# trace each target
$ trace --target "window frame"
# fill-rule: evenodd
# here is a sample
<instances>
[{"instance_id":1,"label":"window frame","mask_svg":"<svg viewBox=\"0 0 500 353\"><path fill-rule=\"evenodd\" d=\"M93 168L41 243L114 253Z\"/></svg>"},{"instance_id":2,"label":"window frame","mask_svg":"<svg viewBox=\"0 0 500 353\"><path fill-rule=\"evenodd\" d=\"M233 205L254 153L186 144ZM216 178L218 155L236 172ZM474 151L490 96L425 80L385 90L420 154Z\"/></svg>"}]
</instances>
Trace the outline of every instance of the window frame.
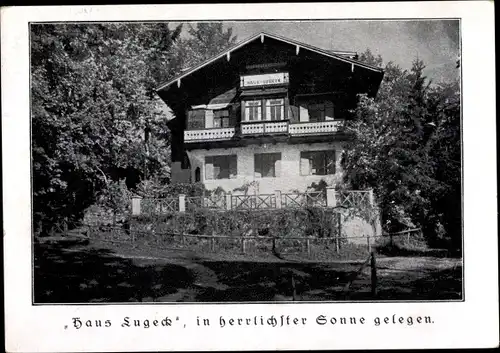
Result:
<instances>
[{"instance_id":1,"label":"window frame","mask_svg":"<svg viewBox=\"0 0 500 353\"><path fill-rule=\"evenodd\" d=\"M280 97L278 98L274 97L272 98L266 98L264 99L265 111L265 120L270 121L280 121L285 120L285 97ZM272 114L272 109L279 107L280 117L280 119L273 119L271 118ZM280 104L271 104L271 101L280 101Z\"/></svg>"},{"instance_id":2,"label":"window frame","mask_svg":"<svg viewBox=\"0 0 500 353\"><path fill-rule=\"evenodd\" d=\"M213 156L205 156L205 160L204 167L205 171L203 180L221 180L236 179L238 175L238 168L237 155L215 155ZM227 167L227 177L215 177L215 163L217 159L225 159ZM210 173L207 171L208 165L212 164L212 172ZM220 176L222 170L226 170L221 168L218 174ZM234 167L233 174L232 171L232 167Z\"/></svg>"},{"instance_id":3,"label":"window frame","mask_svg":"<svg viewBox=\"0 0 500 353\"><path fill-rule=\"evenodd\" d=\"M213 110L213 127L216 128L229 128L231 124L230 117L231 112L230 112L229 108L227 108L223 109ZM224 112L227 114L218 116L218 113L223 113ZM220 121L220 123L218 127L216 121ZM223 123L226 122L226 124Z\"/></svg>"},{"instance_id":4,"label":"window frame","mask_svg":"<svg viewBox=\"0 0 500 353\"><path fill-rule=\"evenodd\" d=\"M281 167L278 174L276 166L276 162L281 163L282 159L282 152L271 152L267 153L254 153L254 178L277 178L281 176ZM273 160L275 162L270 165L273 171L273 176L264 176L263 173L264 158L267 158L267 161ZM258 174L258 166L260 169L260 176L256 175ZM273 156L278 158L269 158Z\"/></svg>"},{"instance_id":5,"label":"window frame","mask_svg":"<svg viewBox=\"0 0 500 353\"><path fill-rule=\"evenodd\" d=\"M336 120L335 107L336 105L333 97L331 97L331 93L321 93L317 94L299 94L295 96L294 100L294 104L298 109L298 118L299 122L304 122L301 115L303 110L300 108L305 108L307 111L307 122L313 123L320 122L331 121ZM311 120L310 106L315 106L319 106L318 105L322 106L322 114L321 120Z\"/></svg>"},{"instance_id":6,"label":"window frame","mask_svg":"<svg viewBox=\"0 0 500 353\"><path fill-rule=\"evenodd\" d=\"M300 151L300 176L320 176L335 175L337 171L336 161L337 155L337 150L314 150L310 151ZM321 168L324 170L324 174L312 173L313 167L313 159L315 155L321 155L323 159ZM307 159L309 162L308 174L303 170L302 161L304 159ZM333 158L329 158L330 155Z\"/></svg>"},{"instance_id":7,"label":"window frame","mask_svg":"<svg viewBox=\"0 0 500 353\"><path fill-rule=\"evenodd\" d=\"M244 100L244 120L245 122L249 122L262 121L263 114L262 99L254 99L250 100ZM249 113L252 108L254 109L257 108L257 115L258 119L250 119L250 115ZM258 105L250 105L254 103L258 103Z\"/></svg>"}]
</instances>

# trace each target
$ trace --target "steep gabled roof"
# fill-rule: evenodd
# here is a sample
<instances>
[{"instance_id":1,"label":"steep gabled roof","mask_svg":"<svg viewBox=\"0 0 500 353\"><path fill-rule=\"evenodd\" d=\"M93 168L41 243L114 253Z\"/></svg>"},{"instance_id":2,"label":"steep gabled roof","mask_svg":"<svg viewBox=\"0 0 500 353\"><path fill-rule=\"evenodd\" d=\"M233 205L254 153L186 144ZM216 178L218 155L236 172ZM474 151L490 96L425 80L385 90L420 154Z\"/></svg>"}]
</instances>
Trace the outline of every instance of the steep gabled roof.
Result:
<instances>
[{"instance_id":1,"label":"steep gabled roof","mask_svg":"<svg viewBox=\"0 0 500 353\"><path fill-rule=\"evenodd\" d=\"M355 60L349 57L357 54L355 52L327 50L315 47L301 42L265 32L260 32L250 37L243 41L238 43L222 52L187 70L170 80L160 85L156 89L157 92L167 87L181 79L188 76L202 68L229 54L233 51L242 47L259 38L262 40L266 37L292 45L335 59L374 71L382 73L384 70L380 68Z\"/></svg>"}]
</instances>

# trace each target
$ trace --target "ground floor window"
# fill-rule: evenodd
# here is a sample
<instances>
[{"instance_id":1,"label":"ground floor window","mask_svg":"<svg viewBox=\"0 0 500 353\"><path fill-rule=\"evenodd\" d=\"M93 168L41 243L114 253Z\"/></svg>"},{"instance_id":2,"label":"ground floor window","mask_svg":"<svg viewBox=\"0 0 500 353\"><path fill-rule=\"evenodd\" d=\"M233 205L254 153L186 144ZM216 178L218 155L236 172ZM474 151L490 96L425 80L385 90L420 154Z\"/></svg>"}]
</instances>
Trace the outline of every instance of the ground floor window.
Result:
<instances>
[{"instance_id":1,"label":"ground floor window","mask_svg":"<svg viewBox=\"0 0 500 353\"><path fill-rule=\"evenodd\" d=\"M237 177L237 155L222 155L220 156L209 156L205 157L205 179L209 180L218 179L232 179Z\"/></svg>"},{"instance_id":2,"label":"ground floor window","mask_svg":"<svg viewBox=\"0 0 500 353\"><path fill-rule=\"evenodd\" d=\"M335 151L303 151L300 156L301 164L300 162L301 175L328 175L335 174Z\"/></svg>"},{"instance_id":3,"label":"ground floor window","mask_svg":"<svg viewBox=\"0 0 500 353\"><path fill-rule=\"evenodd\" d=\"M255 177L259 178L262 177L276 177L280 175L281 153L266 153L262 154L254 154L254 169Z\"/></svg>"}]
</instances>

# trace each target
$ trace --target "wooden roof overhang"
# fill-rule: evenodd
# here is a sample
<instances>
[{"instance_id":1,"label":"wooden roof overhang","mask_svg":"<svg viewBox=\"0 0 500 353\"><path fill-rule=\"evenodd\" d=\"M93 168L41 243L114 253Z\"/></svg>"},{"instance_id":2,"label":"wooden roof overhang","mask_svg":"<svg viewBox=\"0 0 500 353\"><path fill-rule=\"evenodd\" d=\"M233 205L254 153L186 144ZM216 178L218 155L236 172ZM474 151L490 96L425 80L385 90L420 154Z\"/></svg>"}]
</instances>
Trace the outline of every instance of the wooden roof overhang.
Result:
<instances>
[{"instance_id":1,"label":"wooden roof overhang","mask_svg":"<svg viewBox=\"0 0 500 353\"><path fill-rule=\"evenodd\" d=\"M189 69L168 81L159 85L156 89L157 93L164 102L171 107L174 112L179 112L186 107L186 102L192 100L200 89L201 83L210 74L214 75L224 72L225 64L231 60L232 54L241 53L242 48L257 41L265 42L266 38L283 43L291 47L297 55L303 51L310 53L314 53L328 59L341 63L350 65L351 72L355 72L362 77L366 78L367 92L372 95L375 95L383 78L384 70L380 68L355 60L355 53L342 51L330 51L319 48L293 40L265 32L261 32L252 36L205 61ZM206 70L213 70L215 73L209 71Z\"/></svg>"}]
</instances>

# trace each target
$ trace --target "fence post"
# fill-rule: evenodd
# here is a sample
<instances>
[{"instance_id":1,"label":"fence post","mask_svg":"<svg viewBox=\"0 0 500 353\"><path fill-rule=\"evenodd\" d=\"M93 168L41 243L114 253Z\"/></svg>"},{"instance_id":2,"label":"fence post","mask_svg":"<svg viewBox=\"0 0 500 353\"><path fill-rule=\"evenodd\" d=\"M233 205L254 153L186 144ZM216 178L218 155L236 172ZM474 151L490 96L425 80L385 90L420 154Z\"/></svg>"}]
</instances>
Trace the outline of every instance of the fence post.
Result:
<instances>
[{"instance_id":1,"label":"fence post","mask_svg":"<svg viewBox=\"0 0 500 353\"><path fill-rule=\"evenodd\" d=\"M225 195L226 201L226 210L231 210L232 206L232 196L231 194L227 194Z\"/></svg>"},{"instance_id":2,"label":"fence post","mask_svg":"<svg viewBox=\"0 0 500 353\"><path fill-rule=\"evenodd\" d=\"M241 241L242 253L244 254L246 253L245 244L246 246L245 241L245 240L243 237Z\"/></svg>"},{"instance_id":3,"label":"fence post","mask_svg":"<svg viewBox=\"0 0 500 353\"><path fill-rule=\"evenodd\" d=\"M339 211L339 213L337 213L338 221L338 233L336 239L336 251L338 254L340 247L340 243L342 235L342 215Z\"/></svg>"},{"instance_id":4,"label":"fence post","mask_svg":"<svg viewBox=\"0 0 500 353\"><path fill-rule=\"evenodd\" d=\"M370 189L369 192L369 202L371 207L375 206L374 205L374 200L373 189Z\"/></svg>"},{"instance_id":5,"label":"fence post","mask_svg":"<svg viewBox=\"0 0 500 353\"><path fill-rule=\"evenodd\" d=\"M370 254L371 250L370 236L368 233L367 236L367 241L368 251Z\"/></svg>"},{"instance_id":6,"label":"fence post","mask_svg":"<svg viewBox=\"0 0 500 353\"><path fill-rule=\"evenodd\" d=\"M212 232L211 243L211 251L214 252L215 252L215 235L214 237L215 233L214 235L215 232Z\"/></svg>"},{"instance_id":7,"label":"fence post","mask_svg":"<svg viewBox=\"0 0 500 353\"><path fill-rule=\"evenodd\" d=\"M307 255L310 256L311 254L310 241L309 237L307 240L306 238L306 243Z\"/></svg>"},{"instance_id":8,"label":"fence post","mask_svg":"<svg viewBox=\"0 0 500 353\"><path fill-rule=\"evenodd\" d=\"M377 275L376 260L375 253L373 252L371 252L371 292L373 297L376 297L377 295Z\"/></svg>"},{"instance_id":9,"label":"fence post","mask_svg":"<svg viewBox=\"0 0 500 353\"><path fill-rule=\"evenodd\" d=\"M331 208L336 206L337 205L336 200L336 192L334 187L327 187L326 190L327 203L327 207Z\"/></svg>"},{"instance_id":10,"label":"fence post","mask_svg":"<svg viewBox=\"0 0 500 353\"><path fill-rule=\"evenodd\" d=\"M292 291L293 301L296 301L296 289L294 277L292 272L291 277L291 281L292 287L293 293Z\"/></svg>"},{"instance_id":11,"label":"fence post","mask_svg":"<svg viewBox=\"0 0 500 353\"><path fill-rule=\"evenodd\" d=\"M133 196L132 199L132 215L140 215L141 213L141 200L142 198L138 196Z\"/></svg>"},{"instance_id":12,"label":"fence post","mask_svg":"<svg viewBox=\"0 0 500 353\"><path fill-rule=\"evenodd\" d=\"M180 194L179 197L179 212L185 212L186 208L186 199L184 194Z\"/></svg>"},{"instance_id":13,"label":"fence post","mask_svg":"<svg viewBox=\"0 0 500 353\"><path fill-rule=\"evenodd\" d=\"M281 197L281 192L280 190L276 190L275 193L275 197L276 207L277 209L281 209L282 208Z\"/></svg>"}]
</instances>

